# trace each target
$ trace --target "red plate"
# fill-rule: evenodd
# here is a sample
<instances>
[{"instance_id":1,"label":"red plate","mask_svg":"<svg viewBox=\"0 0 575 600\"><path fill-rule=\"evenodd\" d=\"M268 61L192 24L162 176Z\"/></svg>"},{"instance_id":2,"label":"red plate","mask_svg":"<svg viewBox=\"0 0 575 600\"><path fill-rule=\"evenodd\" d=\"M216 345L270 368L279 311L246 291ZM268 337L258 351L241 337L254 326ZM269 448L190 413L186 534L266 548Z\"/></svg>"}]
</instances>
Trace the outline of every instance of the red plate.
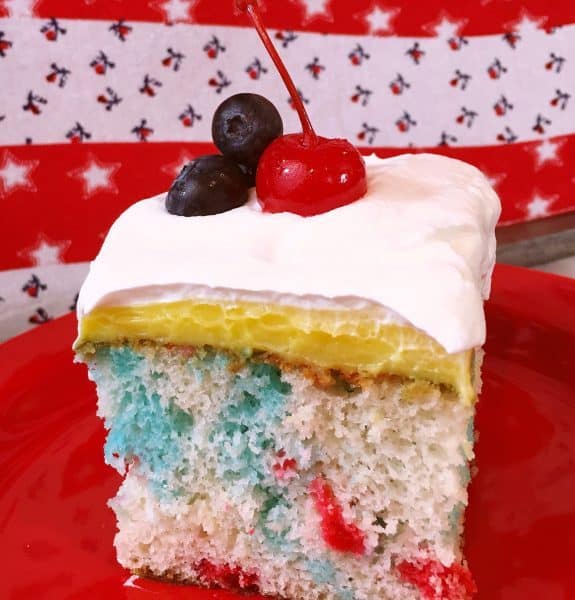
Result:
<instances>
[{"instance_id":1,"label":"red plate","mask_svg":"<svg viewBox=\"0 0 575 600\"><path fill-rule=\"evenodd\" d=\"M471 486L471 505L467 515L467 556L480 588L479 600L571 600L575 598L575 323L575 281L500 265L495 272L492 299L487 306L489 336L484 371L484 389L478 412L477 464L480 469ZM114 518L105 501L114 494L120 478L102 462L104 433L101 422L95 417L95 394L84 367L72 364L71 344L75 334L75 318L68 315L0 346L0 465L1 597L15 599L108 599L187 598L193 600L229 600L237 597L233 594L129 579L129 574L116 564L112 543L115 527Z\"/></svg>"}]
</instances>

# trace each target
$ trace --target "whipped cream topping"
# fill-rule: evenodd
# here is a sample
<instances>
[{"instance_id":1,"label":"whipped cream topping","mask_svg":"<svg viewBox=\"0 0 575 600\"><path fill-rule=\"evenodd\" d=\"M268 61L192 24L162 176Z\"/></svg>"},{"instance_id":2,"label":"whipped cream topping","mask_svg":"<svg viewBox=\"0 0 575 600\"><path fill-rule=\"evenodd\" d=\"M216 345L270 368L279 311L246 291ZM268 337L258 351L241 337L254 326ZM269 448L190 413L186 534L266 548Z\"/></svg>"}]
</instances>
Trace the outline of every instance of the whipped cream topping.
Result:
<instances>
[{"instance_id":1,"label":"whipped cream topping","mask_svg":"<svg viewBox=\"0 0 575 600\"><path fill-rule=\"evenodd\" d=\"M427 333L451 353L483 345L485 338L484 299L488 298L496 245L494 229L500 213L500 200L480 171L467 163L433 154L406 154L387 159L367 157L368 192L363 198L351 204L317 216L303 217L290 213L262 213L253 190L248 204L222 214L186 218L169 214L164 207L165 194L136 203L123 213L112 226L81 290L78 303L79 318L97 307L144 304L182 300L251 301L284 304L306 308L336 308L369 310L380 319L409 323Z\"/></svg>"}]
</instances>

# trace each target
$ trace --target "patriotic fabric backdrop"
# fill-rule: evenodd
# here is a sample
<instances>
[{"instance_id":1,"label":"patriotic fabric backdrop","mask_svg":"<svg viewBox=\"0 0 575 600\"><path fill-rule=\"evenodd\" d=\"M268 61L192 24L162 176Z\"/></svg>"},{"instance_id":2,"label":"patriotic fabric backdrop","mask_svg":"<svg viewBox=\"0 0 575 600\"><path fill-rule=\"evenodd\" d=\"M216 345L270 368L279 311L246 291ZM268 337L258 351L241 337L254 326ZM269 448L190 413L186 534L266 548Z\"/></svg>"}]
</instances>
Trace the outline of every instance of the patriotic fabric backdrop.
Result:
<instances>
[{"instance_id":1,"label":"patriotic fabric backdrop","mask_svg":"<svg viewBox=\"0 0 575 600\"><path fill-rule=\"evenodd\" d=\"M270 98L281 111L287 132L299 129L285 90L246 17L236 13L230 0L0 0L0 340L73 309L77 290L111 223L131 202L166 190L182 165L199 153L210 152L211 117L220 100L239 91L254 91ZM503 200L502 225L575 210L575 3L529 0L261 0L264 17L293 76L317 129L323 135L349 138L364 151L387 156L403 151L430 150L472 162L485 171Z\"/></svg>"}]
</instances>

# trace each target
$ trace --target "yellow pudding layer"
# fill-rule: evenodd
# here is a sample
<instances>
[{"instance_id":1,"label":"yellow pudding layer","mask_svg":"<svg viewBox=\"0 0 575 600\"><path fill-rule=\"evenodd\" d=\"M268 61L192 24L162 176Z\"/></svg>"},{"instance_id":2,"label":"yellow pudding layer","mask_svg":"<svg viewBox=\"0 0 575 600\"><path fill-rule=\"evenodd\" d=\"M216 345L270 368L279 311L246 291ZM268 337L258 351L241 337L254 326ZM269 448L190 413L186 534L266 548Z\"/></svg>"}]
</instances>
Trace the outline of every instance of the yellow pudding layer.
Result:
<instances>
[{"instance_id":1,"label":"yellow pudding layer","mask_svg":"<svg viewBox=\"0 0 575 600\"><path fill-rule=\"evenodd\" d=\"M426 380L453 388L465 404L471 404L476 396L473 382L474 354L472 350L449 355L437 342L421 331L409 326L381 322L368 312L351 310L307 310L294 307L243 302L237 303L211 303L195 301L174 302L133 306L99 307L82 317L76 349L86 342L118 342L124 340L152 340L160 343L197 346L206 345L239 351L249 349L268 351L295 363L310 363L316 366L369 375L390 374Z\"/></svg>"}]
</instances>

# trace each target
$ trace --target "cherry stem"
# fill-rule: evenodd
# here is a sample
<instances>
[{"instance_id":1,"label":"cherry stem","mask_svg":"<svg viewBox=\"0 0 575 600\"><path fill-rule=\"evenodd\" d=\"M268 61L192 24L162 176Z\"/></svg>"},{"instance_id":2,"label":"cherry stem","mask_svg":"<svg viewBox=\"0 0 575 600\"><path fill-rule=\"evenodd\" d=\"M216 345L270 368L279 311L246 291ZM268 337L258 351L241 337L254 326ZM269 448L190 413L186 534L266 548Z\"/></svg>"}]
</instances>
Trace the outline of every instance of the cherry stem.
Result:
<instances>
[{"instance_id":1,"label":"cherry stem","mask_svg":"<svg viewBox=\"0 0 575 600\"><path fill-rule=\"evenodd\" d=\"M315 145L318 140L303 102L293 81L286 67L267 32L262 20L257 4L257 0L237 0L237 6L242 11L246 11L251 19L263 44L276 67L292 99L293 105L297 112L303 129L303 141L305 145Z\"/></svg>"}]
</instances>

